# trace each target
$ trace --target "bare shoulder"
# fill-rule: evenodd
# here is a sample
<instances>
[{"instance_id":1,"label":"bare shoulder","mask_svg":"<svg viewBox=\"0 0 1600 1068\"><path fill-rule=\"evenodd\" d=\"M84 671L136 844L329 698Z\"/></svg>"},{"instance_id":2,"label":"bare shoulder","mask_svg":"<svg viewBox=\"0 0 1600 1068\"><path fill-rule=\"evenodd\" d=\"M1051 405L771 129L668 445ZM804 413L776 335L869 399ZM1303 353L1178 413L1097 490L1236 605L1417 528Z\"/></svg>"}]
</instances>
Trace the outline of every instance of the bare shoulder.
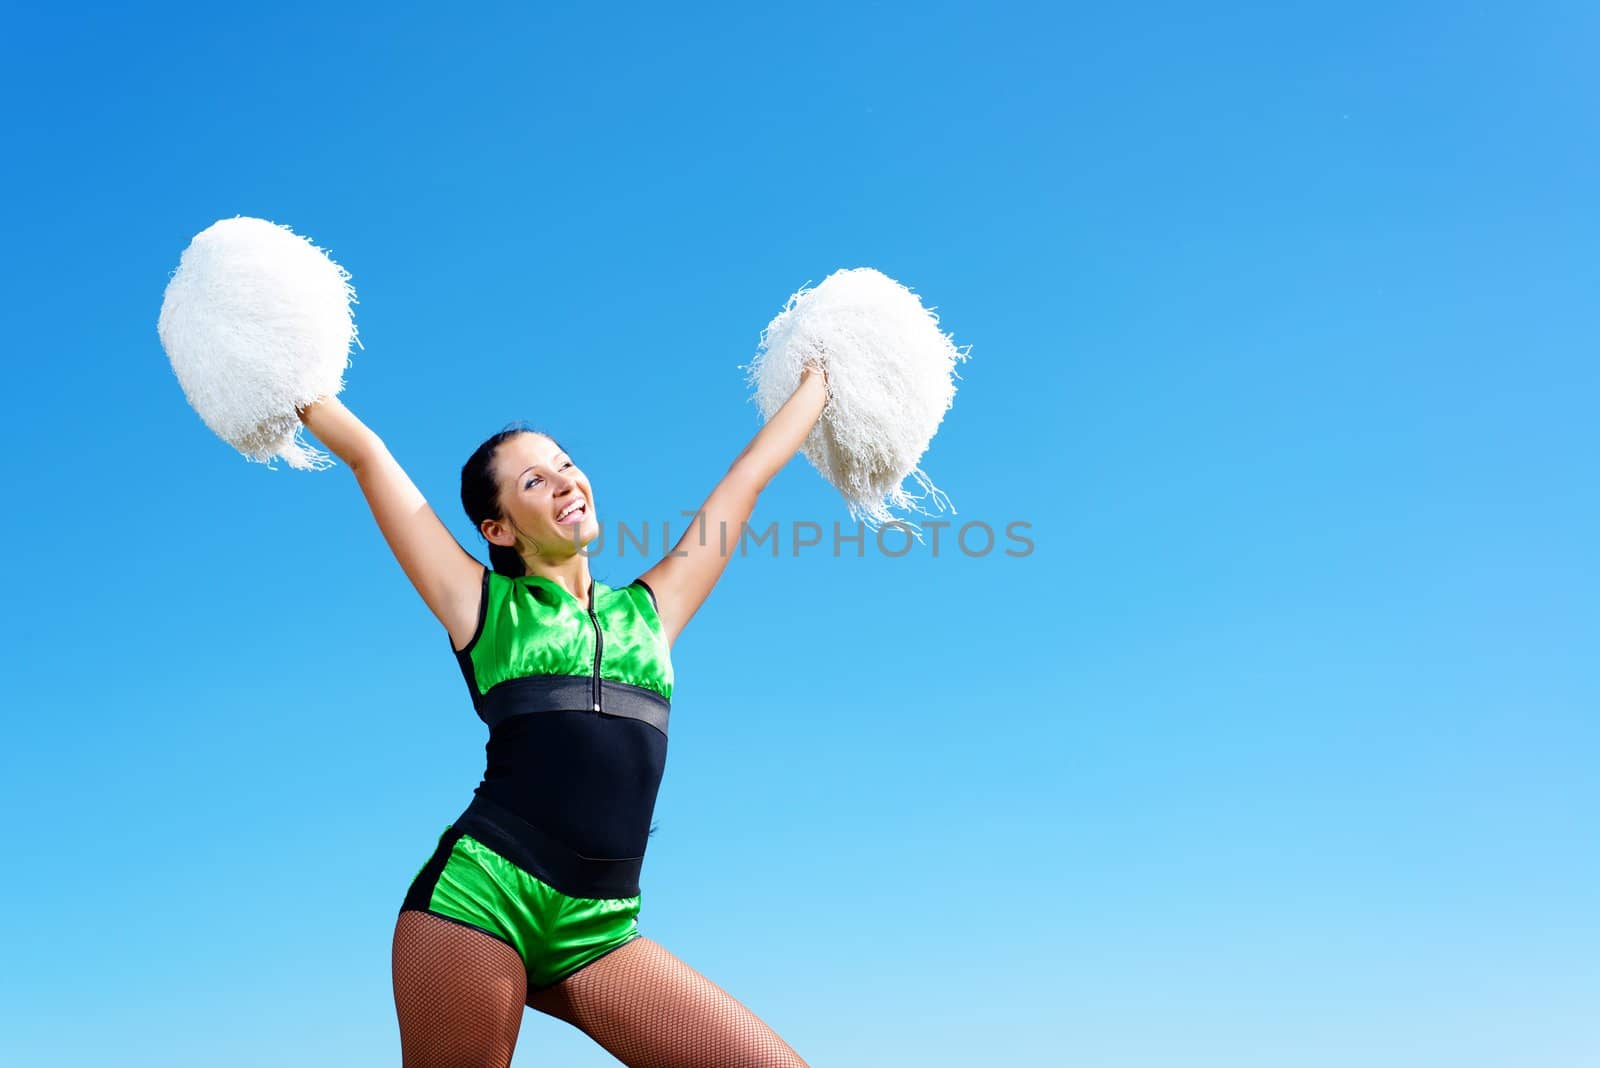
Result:
<instances>
[{"instance_id":1,"label":"bare shoulder","mask_svg":"<svg viewBox=\"0 0 1600 1068\"><path fill-rule=\"evenodd\" d=\"M641 574L634 582L645 590L660 625L669 648L674 644L686 620L681 618L680 607L682 599L679 587L682 575L682 560L669 555Z\"/></svg>"},{"instance_id":2,"label":"bare shoulder","mask_svg":"<svg viewBox=\"0 0 1600 1068\"><path fill-rule=\"evenodd\" d=\"M656 593L650 581L650 575L646 573L633 580L629 585L638 586L644 591L653 610L659 617L660 609Z\"/></svg>"},{"instance_id":3,"label":"bare shoulder","mask_svg":"<svg viewBox=\"0 0 1600 1068\"><path fill-rule=\"evenodd\" d=\"M460 558L442 569L440 579L443 584L436 613L449 634L453 649L463 651L474 641L481 629L486 605L490 569L463 551Z\"/></svg>"}]
</instances>

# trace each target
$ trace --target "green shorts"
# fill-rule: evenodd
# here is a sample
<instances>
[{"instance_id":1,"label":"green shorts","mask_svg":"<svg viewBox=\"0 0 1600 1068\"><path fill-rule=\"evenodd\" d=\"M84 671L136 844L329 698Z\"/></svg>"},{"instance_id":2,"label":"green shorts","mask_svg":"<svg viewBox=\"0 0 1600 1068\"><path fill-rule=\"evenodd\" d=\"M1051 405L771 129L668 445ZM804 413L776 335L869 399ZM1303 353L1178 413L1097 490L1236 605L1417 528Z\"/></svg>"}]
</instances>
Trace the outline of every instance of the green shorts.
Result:
<instances>
[{"instance_id":1,"label":"green shorts","mask_svg":"<svg viewBox=\"0 0 1600 1068\"><path fill-rule=\"evenodd\" d=\"M414 878L400 911L422 911L485 932L513 946L524 963L529 991L555 984L600 957L641 936L636 925L641 897L585 898L566 895L453 824L442 832L435 851Z\"/></svg>"}]
</instances>

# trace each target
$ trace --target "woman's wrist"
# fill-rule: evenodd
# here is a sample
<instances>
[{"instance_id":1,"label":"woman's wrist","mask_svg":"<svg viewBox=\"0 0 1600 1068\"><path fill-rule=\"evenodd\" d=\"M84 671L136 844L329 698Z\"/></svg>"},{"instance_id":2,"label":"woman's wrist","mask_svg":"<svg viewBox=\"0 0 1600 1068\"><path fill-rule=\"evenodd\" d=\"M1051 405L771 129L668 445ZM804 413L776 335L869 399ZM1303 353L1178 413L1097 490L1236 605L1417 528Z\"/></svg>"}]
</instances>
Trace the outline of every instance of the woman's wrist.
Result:
<instances>
[{"instance_id":1,"label":"woman's wrist","mask_svg":"<svg viewBox=\"0 0 1600 1068\"><path fill-rule=\"evenodd\" d=\"M342 401L337 395L327 395L298 410L303 425L331 452L351 467L356 466L357 459L368 452L378 437Z\"/></svg>"},{"instance_id":2,"label":"woman's wrist","mask_svg":"<svg viewBox=\"0 0 1600 1068\"><path fill-rule=\"evenodd\" d=\"M320 417L328 419L327 413L342 406L336 395L327 395L296 409L299 419L309 428L314 429L313 422Z\"/></svg>"}]
</instances>

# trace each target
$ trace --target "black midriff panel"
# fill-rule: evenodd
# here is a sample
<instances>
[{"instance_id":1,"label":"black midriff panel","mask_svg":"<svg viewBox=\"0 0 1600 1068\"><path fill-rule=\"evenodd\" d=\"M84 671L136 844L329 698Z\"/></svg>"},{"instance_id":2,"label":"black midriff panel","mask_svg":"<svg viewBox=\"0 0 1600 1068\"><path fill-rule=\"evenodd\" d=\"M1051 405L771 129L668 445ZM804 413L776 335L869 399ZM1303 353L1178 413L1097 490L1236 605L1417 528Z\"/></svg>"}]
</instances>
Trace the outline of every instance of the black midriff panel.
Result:
<instances>
[{"instance_id":1,"label":"black midriff panel","mask_svg":"<svg viewBox=\"0 0 1600 1068\"><path fill-rule=\"evenodd\" d=\"M491 728L484 781L477 790L587 858L607 859L636 858L645 854L651 819L664 767L667 739L659 730L639 720L577 710L536 712L510 717Z\"/></svg>"}]
</instances>

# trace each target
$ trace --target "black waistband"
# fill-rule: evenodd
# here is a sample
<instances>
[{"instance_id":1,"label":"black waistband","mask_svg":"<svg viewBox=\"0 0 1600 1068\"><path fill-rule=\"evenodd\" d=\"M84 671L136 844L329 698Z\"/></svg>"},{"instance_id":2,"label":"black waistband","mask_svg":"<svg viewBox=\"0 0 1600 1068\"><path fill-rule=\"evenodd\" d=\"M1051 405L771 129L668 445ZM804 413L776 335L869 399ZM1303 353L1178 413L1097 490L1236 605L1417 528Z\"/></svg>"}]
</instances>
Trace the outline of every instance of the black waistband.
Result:
<instances>
[{"instance_id":1,"label":"black waistband","mask_svg":"<svg viewBox=\"0 0 1600 1068\"><path fill-rule=\"evenodd\" d=\"M639 880L643 858L611 859L590 858L575 852L553 837L479 792L452 826L478 840L513 863L562 893L572 897L602 899L634 897L640 893Z\"/></svg>"},{"instance_id":2,"label":"black waistband","mask_svg":"<svg viewBox=\"0 0 1600 1068\"><path fill-rule=\"evenodd\" d=\"M667 734L671 702L653 690L605 679L599 682L599 709L595 708L596 699L594 681L591 676L543 676L537 675L506 680L496 685L476 703L479 715L491 729L510 716L548 711L597 711L602 714L640 720Z\"/></svg>"}]
</instances>

